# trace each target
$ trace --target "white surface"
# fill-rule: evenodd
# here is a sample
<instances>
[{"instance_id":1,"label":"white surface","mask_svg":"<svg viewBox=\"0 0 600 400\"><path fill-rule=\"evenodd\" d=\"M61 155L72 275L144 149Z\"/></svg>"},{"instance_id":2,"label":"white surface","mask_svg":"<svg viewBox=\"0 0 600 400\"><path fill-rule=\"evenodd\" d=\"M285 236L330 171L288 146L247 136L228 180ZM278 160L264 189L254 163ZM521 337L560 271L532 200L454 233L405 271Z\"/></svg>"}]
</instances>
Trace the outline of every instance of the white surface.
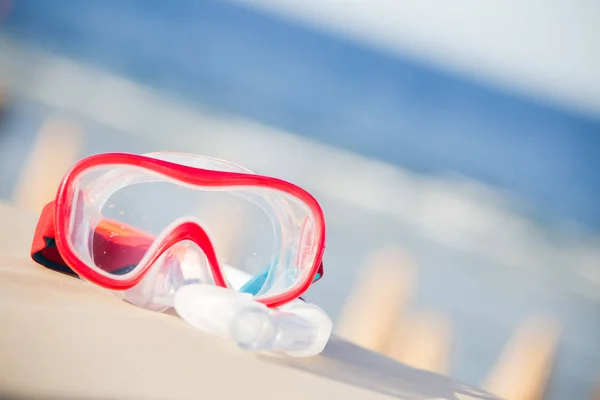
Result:
<instances>
[{"instance_id":1,"label":"white surface","mask_svg":"<svg viewBox=\"0 0 600 400\"><path fill-rule=\"evenodd\" d=\"M443 65L451 70L536 96L554 103L595 115L600 117L600 2L593 0L457 0L443 2L400 0L314 0L290 1L272 0L230 0L301 22L396 54L408 54L430 63Z\"/></svg>"},{"instance_id":2,"label":"white surface","mask_svg":"<svg viewBox=\"0 0 600 400\"><path fill-rule=\"evenodd\" d=\"M123 302L109 292L80 280L39 266L28 258L30 242L37 218L35 214L19 211L0 203L0 219L15 229L0 231L0 320L7 329L0 330L0 398L52 399L206 399L291 400L368 399L377 400L410 398L415 400L454 399L458 394L464 400L476 399L499 400L494 397L439 375L417 370L333 337L322 355L308 359L285 357L260 357L237 348L229 341L198 331L174 316L145 310Z\"/></svg>"}]
</instances>

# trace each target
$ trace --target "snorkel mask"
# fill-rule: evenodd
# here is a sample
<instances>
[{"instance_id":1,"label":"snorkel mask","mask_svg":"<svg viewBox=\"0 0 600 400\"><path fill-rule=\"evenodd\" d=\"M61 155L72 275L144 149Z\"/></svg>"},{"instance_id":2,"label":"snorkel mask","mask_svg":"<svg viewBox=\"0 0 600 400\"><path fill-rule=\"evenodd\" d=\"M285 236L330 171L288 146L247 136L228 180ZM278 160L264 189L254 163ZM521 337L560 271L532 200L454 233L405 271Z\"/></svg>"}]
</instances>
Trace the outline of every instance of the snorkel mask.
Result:
<instances>
[{"instance_id":1,"label":"snorkel mask","mask_svg":"<svg viewBox=\"0 0 600 400\"><path fill-rule=\"evenodd\" d=\"M128 302L152 310L161 311L172 306L175 293L188 284L207 283L251 294L253 299L269 307L277 307L293 301L303 294L323 273L322 260L325 243L325 223L322 210L315 198L298 186L280 179L255 174L240 166L221 160L197 155L161 152L142 155L115 153L94 155L78 162L66 175L60 186L55 200L45 207L38 223L31 251L32 258L44 266L76 275L83 279L112 291ZM219 234L225 227L228 234Z\"/></svg>"}]
</instances>

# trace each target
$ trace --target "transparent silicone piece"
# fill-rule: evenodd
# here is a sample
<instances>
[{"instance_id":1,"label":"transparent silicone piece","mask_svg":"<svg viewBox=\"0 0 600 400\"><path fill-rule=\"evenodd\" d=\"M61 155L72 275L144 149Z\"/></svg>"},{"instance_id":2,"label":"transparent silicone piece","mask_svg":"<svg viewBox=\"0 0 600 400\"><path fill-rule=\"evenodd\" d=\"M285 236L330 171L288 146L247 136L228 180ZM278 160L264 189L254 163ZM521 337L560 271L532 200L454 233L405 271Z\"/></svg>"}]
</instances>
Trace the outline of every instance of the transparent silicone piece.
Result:
<instances>
[{"instance_id":1,"label":"transparent silicone piece","mask_svg":"<svg viewBox=\"0 0 600 400\"><path fill-rule=\"evenodd\" d=\"M280 309L265 309L253 307L243 307L236 312L230 323L230 331L231 335L238 345L246 350L279 352L299 357L309 357L322 352L330 337L332 329L332 322L326 313L316 305L300 301L296 301Z\"/></svg>"},{"instance_id":2,"label":"transparent silicone piece","mask_svg":"<svg viewBox=\"0 0 600 400\"><path fill-rule=\"evenodd\" d=\"M295 301L279 309L271 309L239 293L222 288L199 284L194 284L185 287L178 291L174 301L175 309L180 316L194 327L224 337L231 337L241 348L251 351L282 353L299 357L313 356L322 352L331 335L332 322L325 312L317 306L301 301Z\"/></svg>"},{"instance_id":3,"label":"transparent silicone piece","mask_svg":"<svg viewBox=\"0 0 600 400\"><path fill-rule=\"evenodd\" d=\"M214 286L214 280L207 260L201 249L194 243L190 241L182 241L165 252L152 266L141 281L131 289L117 293L122 299L138 306L155 311L162 311L175 306L175 297L180 290L188 285ZM231 289L239 290L252 276L236 268L226 264L222 266L224 273L228 276Z\"/></svg>"},{"instance_id":4,"label":"transparent silicone piece","mask_svg":"<svg viewBox=\"0 0 600 400\"><path fill-rule=\"evenodd\" d=\"M174 297L178 291L186 285L199 283L215 285L212 274L205 255L196 244L190 241L182 241L168 250L153 264L140 282L132 288L119 294L124 300L141 307L156 311L163 311L174 306Z\"/></svg>"},{"instance_id":5,"label":"transparent silicone piece","mask_svg":"<svg viewBox=\"0 0 600 400\"><path fill-rule=\"evenodd\" d=\"M252 307L258 309L268 309L263 304L253 301L251 295L237 292L219 287L201 284L190 284L179 290L174 298L174 307L179 316L187 322L198 329L220 336L225 337L230 336L229 331L229 326L237 311L240 306L247 307Z\"/></svg>"},{"instance_id":6,"label":"transparent silicone piece","mask_svg":"<svg viewBox=\"0 0 600 400\"><path fill-rule=\"evenodd\" d=\"M318 327L306 320L291 314L272 312L266 310L250 308L240 310L232 322L232 335L241 347L248 350L259 351L269 350L280 351L298 351L311 346L316 340L318 333Z\"/></svg>"},{"instance_id":7,"label":"transparent silicone piece","mask_svg":"<svg viewBox=\"0 0 600 400\"><path fill-rule=\"evenodd\" d=\"M223 273L229 282L230 276L240 270L248 279L239 288L259 297L276 295L286 291L303 280L314 262L317 241L314 216L308 206L293 196L275 189L251 187L199 187L187 185L139 167L129 166L112 166L93 169L81 175L76 183L77 189L70 234L71 244L80 258L101 273L116 279L126 279L134 274L153 244L176 221L195 221L206 231L215 250L220 264L233 267ZM153 153L153 157L198 168L249 173L246 169L220 160L174 153ZM203 253L199 248L188 245L178 247L180 253ZM204 256L190 256L193 259L202 260Z\"/></svg>"}]
</instances>

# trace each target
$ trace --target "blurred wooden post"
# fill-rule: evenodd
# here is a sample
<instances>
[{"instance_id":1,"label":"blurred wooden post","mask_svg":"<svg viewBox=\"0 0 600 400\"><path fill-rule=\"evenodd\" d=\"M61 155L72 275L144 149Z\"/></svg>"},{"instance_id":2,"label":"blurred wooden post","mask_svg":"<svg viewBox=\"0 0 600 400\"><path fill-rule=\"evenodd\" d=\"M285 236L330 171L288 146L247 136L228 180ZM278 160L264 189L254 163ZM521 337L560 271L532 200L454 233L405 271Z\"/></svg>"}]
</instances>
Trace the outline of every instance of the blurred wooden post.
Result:
<instances>
[{"instance_id":1,"label":"blurred wooden post","mask_svg":"<svg viewBox=\"0 0 600 400\"><path fill-rule=\"evenodd\" d=\"M398 319L404 311L407 301L412 294L415 277L415 268L411 260L402 249L393 247L379 250L375 252L370 256L354 290L344 309L337 328L338 335L352 342L369 349L380 352L385 353L387 349Z\"/></svg>"},{"instance_id":2,"label":"blurred wooden post","mask_svg":"<svg viewBox=\"0 0 600 400\"><path fill-rule=\"evenodd\" d=\"M600 379L596 385L595 390L592 396L592 400L600 400Z\"/></svg>"},{"instance_id":3,"label":"blurred wooden post","mask_svg":"<svg viewBox=\"0 0 600 400\"><path fill-rule=\"evenodd\" d=\"M76 126L63 120L51 118L42 126L31 152L20 175L13 194L13 202L19 207L40 212L45 204L54 198L61 180L70 167L75 163L82 146L82 134Z\"/></svg>"},{"instance_id":4,"label":"blurred wooden post","mask_svg":"<svg viewBox=\"0 0 600 400\"><path fill-rule=\"evenodd\" d=\"M449 320L441 314L422 312L403 319L398 324L396 333L391 342L387 355L397 360L413 367L437 373L448 374L449 370L449 358L451 342L451 328Z\"/></svg>"},{"instance_id":5,"label":"blurred wooden post","mask_svg":"<svg viewBox=\"0 0 600 400\"><path fill-rule=\"evenodd\" d=\"M2 123L5 110L7 101L5 91L0 80L0 123Z\"/></svg>"},{"instance_id":6,"label":"blurred wooden post","mask_svg":"<svg viewBox=\"0 0 600 400\"><path fill-rule=\"evenodd\" d=\"M484 387L489 392L508 400L542 400L545 391L560 334L560 325L552 319L537 317L528 320L518 329L502 354L497 365L490 375Z\"/></svg>"}]
</instances>

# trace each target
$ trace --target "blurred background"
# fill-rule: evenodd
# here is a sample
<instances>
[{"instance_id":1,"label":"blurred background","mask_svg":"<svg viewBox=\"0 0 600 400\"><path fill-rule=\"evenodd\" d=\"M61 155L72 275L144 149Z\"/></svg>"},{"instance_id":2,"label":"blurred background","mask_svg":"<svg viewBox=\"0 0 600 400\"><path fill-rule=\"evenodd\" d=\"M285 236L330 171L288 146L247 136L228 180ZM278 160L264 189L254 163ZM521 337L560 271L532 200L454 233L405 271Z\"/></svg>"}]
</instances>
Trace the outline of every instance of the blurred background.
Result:
<instances>
[{"instance_id":1,"label":"blurred background","mask_svg":"<svg viewBox=\"0 0 600 400\"><path fill-rule=\"evenodd\" d=\"M328 225L325 278L311 288L307 297L330 313L340 336L414 366L439 372L513 400L554 399L596 399L600 382L600 215L600 3L589 0L556 1L458 0L442 3L378 0L227 1L189 0L0 0L0 197L36 211L52 198L62 174L79 158L99 152L184 151L228 159L259 173L285 178L310 190L323 205Z\"/></svg>"}]
</instances>

